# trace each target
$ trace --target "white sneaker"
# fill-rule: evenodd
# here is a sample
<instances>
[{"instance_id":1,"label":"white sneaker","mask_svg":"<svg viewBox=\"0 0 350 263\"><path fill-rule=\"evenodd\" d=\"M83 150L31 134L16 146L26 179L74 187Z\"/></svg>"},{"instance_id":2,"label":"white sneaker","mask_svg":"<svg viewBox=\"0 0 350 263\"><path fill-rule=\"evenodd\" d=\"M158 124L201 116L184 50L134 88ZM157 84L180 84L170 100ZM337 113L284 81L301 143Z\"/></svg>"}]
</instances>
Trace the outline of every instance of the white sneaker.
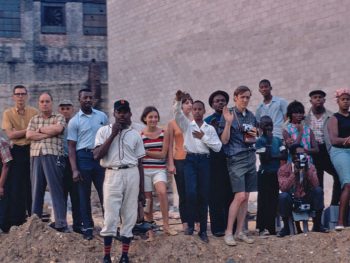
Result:
<instances>
[{"instance_id":1,"label":"white sneaker","mask_svg":"<svg viewBox=\"0 0 350 263\"><path fill-rule=\"evenodd\" d=\"M268 238L270 235L269 231L266 229L262 230L264 231L259 232L259 237L262 238Z\"/></svg>"},{"instance_id":2,"label":"white sneaker","mask_svg":"<svg viewBox=\"0 0 350 263\"><path fill-rule=\"evenodd\" d=\"M245 234L242 232L241 232L236 236L237 240L244 242L248 244L250 244L254 243L254 239L250 238Z\"/></svg>"},{"instance_id":3,"label":"white sneaker","mask_svg":"<svg viewBox=\"0 0 350 263\"><path fill-rule=\"evenodd\" d=\"M335 228L336 231L341 231L345 229L346 228L342 225L339 225L335 226Z\"/></svg>"},{"instance_id":4,"label":"white sneaker","mask_svg":"<svg viewBox=\"0 0 350 263\"><path fill-rule=\"evenodd\" d=\"M235 240L232 234L228 234L230 235L225 235L224 238L225 244L229 246L236 246L237 244L235 241Z\"/></svg>"}]
</instances>

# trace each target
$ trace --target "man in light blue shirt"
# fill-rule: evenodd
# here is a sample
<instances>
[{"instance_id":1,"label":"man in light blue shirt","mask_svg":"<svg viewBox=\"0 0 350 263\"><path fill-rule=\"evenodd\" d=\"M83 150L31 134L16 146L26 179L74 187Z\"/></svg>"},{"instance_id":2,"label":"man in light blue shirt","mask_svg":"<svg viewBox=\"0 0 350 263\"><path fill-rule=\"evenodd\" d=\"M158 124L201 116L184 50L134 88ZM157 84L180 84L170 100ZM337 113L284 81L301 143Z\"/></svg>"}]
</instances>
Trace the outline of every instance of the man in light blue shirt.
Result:
<instances>
[{"instance_id":1,"label":"man in light blue shirt","mask_svg":"<svg viewBox=\"0 0 350 263\"><path fill-rule=\"evenodd\" d=\"M263 97L263 102L259 104L257 108L255 117L259 123L262 116L268 116L272 119L274 128L273 131L273 135L283 140L282 132L283 124L286 119L286 115L288 103L285 99L274 96L272 96L271 92L272 88L269 80L264 79L259 82L259 91Z\"/></svg>"},{"instance_id":2,"label":"man in light blue shirt","mask_svg":"<svg viewBox=\"0 0 350 263\"><path fill-rule=\"evenodd\" d=\"M93 94L91 90L87 89L83 89L79 91L79 100L81 107L79 111L70 121L68 125L68 134L69 158L72 169L73 177L73 182L78 182L78 186L80 203L80 210L83 227L83 231L84 239L91 240L93 237L93 229L94 225L91 213L91 202L90 198L91 192L91 185L93 182L96 189L102 206L103 199L103 195L102 191L104 178L104 170L100 165L98 161L94 160L92 151L94 147L96 133L99 128L108 124L108 118L106 114L102 112L92 108Z\"/></svg>"}]
</instances>

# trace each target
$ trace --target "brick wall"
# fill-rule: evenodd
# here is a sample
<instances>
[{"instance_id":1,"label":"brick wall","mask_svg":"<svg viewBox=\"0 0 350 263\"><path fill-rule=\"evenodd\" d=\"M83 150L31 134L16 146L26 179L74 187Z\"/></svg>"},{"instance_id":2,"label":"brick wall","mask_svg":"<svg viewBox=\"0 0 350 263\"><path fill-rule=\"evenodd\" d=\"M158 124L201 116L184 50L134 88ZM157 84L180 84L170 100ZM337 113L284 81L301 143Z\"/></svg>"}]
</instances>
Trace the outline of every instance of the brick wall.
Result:
<instances>
[{"instance_id":1,"label":"brick wall","mask_svg":"<svg viewBox=\"0 0 350 263\"><path fill-rule=\"evenodd\" d=\"M329 93L327 106L333 110L337 108L333 99L333 90L338 87L349 86L350 82L349 66L350 56L350 2L345 0L288 0L284 1L268 0L257 1L249 0L218 0L214 1L196 0L159 1L155 0L136 1L132 0L112 0L107 2L108 18L109 93L109 106L117 98L123 97L130 100L134 113L134 120L138 120L144 106L152 104L159 108L163 122L172 117L171 105L175 91L180 88L188 91L197 99L207 101L209 94L216 89L227 90L231 96L234 88L244 83L254 91L250 108L254 110L261 99L257 89L259 80L266 78L272 81L273 94L287 98L288 100L297 99L309 106L307 94L312 89L322 89Z\"/></svg>"},{"instance_id":2,"label":"brick wall","mask_svg":"<svg viewBox=\"0 0 350 263\"><path fill-rule=\"evenodd\" d=\"M78 90L82 88L86 88L88 84L88 73L91 60L95 59L100 68L100 78L102 89L102 108L108 111L106 103L108 97L107 76L107 36L85 35L83 31L83 3L78 1L66 1L66 3L57 3L64 6L65 10L65 34L43 34L41 31L41 25L42 21L41 16L43 1L36 1L20 0L20 16L21 26L20 37L0 37L0 110L1 108L0 121L3 109L13 104L11 97L13 87L18 84L22 84L28 87L30 93L29 104L37 107L38 95L44 91L50 91L53 96L55 110L60 99L68 98L72 100L78 110ZM2 8L1 5L4 0L0 0L0 12Z\"/></svg>"}]
</instances>

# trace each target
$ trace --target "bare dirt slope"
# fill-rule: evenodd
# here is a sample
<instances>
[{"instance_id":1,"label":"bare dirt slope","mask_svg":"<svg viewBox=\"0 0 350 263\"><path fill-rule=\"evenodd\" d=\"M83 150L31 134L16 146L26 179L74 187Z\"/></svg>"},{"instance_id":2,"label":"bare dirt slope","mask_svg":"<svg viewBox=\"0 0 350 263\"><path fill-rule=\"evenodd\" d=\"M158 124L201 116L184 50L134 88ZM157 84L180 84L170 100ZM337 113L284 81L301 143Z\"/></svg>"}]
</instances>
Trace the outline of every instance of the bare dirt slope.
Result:
<instances>
[{"instance_id":1,"label":"bare dirt slope","mask_svg":"<svg viewBox=\"0 0 350 263\"><path fill-rule=\"evenodd\" d=\"M310 233L306 236L302 234L281 239L274 237L263 239L256 238L256 244L250 245L240 243L235 247L227 247L221 238L210 237L210 244L203 244L197 236L185 236L181 233L173 237L169 237L159 233L153 242L147 242L141 239L133 241L130 253L131 262L148 262L163 263L182 262L186 263L193 262L317 262L350 262L350 231L346 230L340 233L333 232L328 234ZM31 217L25 225L11 229L9 234L0 235L0 262L101 262L103 241L97 236L93 241L84 241L80 235L74 233L66 234L57 233L36 217ZM120 243L115 240L112 254L114 262L118 262L118 256L120 252Z\"/></svg>"}]
</instances>

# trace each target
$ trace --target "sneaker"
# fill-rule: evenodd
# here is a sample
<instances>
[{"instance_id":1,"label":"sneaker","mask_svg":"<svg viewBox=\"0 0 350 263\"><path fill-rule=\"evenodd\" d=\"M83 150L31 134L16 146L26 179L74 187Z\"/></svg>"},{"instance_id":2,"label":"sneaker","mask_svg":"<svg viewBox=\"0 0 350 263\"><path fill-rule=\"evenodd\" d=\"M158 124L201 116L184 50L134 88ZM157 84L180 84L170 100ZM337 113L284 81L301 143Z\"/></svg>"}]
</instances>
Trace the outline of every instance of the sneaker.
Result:
<instances>
[{"instance_id":1,"label":"sneaker","mask_svg":"<svg viewBox=\"0 0 350 263\"><path fill-rule=\"evenodd\" d=\"M335 228L336 231L341 231L345 229L346 228L342 225L339 225L335 226Z\"/></svg>"},{"instance_id":2,"label":"sneaker","mask_svg":"<svg viewBox=\"0 0 350 263\"><path fill-rule=\"evenodd\" d=\"M237 244L232 234L228 234L230 235L225 235L224 238L225 244L229 246L236 246Z\"/></svg>"},{"instance_id":3,"label":"sneaker","mask_svg":"<svg viewBox=\"0 0 350 263\"><path fill-rule=\"evenodd\" d=\"M268 238L270 235L269 231L266 229L262 230L264 231L259 232L259 237L262 238Z\"/></svg>"},{"instance_id":4,"label":"sneaker","mask_svg":"<svg viewBox=\"0 0 350 263\"><path fill-rule=\"evenodd\" d=\"M254 243L254 239L248 237L245 233L241 232L237 235L236 239L237 237L237 240L244 242L248 244L250 244Z\"/></svg>"}]
</instances>

